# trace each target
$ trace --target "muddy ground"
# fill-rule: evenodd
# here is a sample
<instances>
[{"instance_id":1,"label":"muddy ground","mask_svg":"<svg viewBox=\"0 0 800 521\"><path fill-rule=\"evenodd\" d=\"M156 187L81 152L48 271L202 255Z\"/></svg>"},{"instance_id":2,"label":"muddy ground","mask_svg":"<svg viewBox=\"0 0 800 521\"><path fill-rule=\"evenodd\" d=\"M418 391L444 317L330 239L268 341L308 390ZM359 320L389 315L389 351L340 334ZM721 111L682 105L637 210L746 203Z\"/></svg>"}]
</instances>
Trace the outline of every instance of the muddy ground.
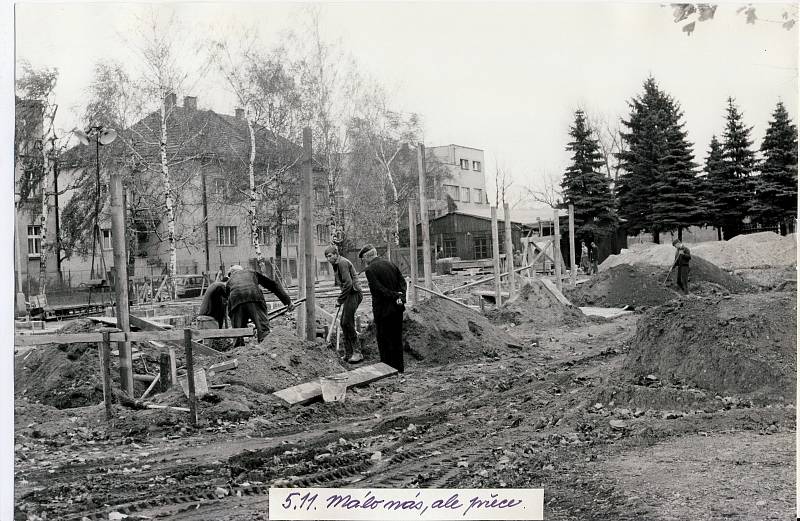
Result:
<instances>
[{"instance_id":1,"label":"muddy ground","mask_svg":"<svg viewBox=\"0 0 800 521\"><path fill-rule=\"evenodd\" d=\"M190 428L184 412L157 410L133 410L115 405L115 419L108 424L99 405L60 410L19 395L15 402L15 519L107 519L110 512L128 514L128 519L223 520L267 520L267 489L274 485L342 487L529 487L545 489L545 518L551 520L793 519L795 414L794 388L760 392L758 401L745 394L698 387L707 381L624 369L629 364L657 369L662 361L642 359L644 332L637 332L637 323L661 325L658 307L643 315L629 315L610 321L582 321L552 328L540 323L500 324L517 342L518 347L476 353L471 359L440 364L411 363L406 372L348 392L346 402L292 407L267 399L258 413L232 420L212 413L213 404L201 405L201 426ZM779 294L769 292L706 301L694 296L678 298L685 316L705 312L736 323L736 331L772 332L768 301L796 302L796 293ZM793 325L779 330L779 342L796 342ZM796 359L784 348L781 361L796 368ZM739 297L746 311L738 314L729 311ZM748 345L738 341L725 344L727 350ZM747 319L757 324L748 330Z\"/></svg>"}]
</instances>

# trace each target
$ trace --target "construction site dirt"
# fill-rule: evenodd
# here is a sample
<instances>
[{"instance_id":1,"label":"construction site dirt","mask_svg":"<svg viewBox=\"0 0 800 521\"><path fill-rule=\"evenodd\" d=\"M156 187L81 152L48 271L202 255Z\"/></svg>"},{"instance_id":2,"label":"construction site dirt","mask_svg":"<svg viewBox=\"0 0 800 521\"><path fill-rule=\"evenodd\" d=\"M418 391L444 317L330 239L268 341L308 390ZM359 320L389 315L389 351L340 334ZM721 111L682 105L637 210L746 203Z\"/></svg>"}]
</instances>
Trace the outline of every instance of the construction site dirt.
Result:
<instances>
[{"instance_id":1,"label":"construction site dirt","mask_svg":"<svg viewBox=\"0 0 800 521\"><path fill-rule=\"evenodd\" d=\"M512 320L524 314L523 303L513 301L489 320L477 312L435 297L408 308L406 321L406 372L347 390L345 401L291 406L270 392L349 368L321 338L316 343L297 340L285 319L273 320L273 331L263 342L233 349L220 358L199 356L195 362L206 368L221 360L237 359L237 368L208 374L210 393L198 402L199 426L190 425L186 412L174 409L138 409L116 404L112 421L104 419L96 345L39 346L17 355L15 403L15 519L110 519L190 519L247 520L267 519L269 486L435 488L531 487L545 489L545 519L788 519L794 511L795 340L796 292L765 291L711 296L675 295L651 310L610 320L581 318L541 321ZM153 403L185 408L185 395L176 388L152 396ZM366 364L378 360L370 330L362 334ZM142 354L134 363L151 364L146 346L136 346ZM86 322L71 327L82 331L96 327ZM522 292L537 295L536 285Z\"/></svg>"}]
</instances>

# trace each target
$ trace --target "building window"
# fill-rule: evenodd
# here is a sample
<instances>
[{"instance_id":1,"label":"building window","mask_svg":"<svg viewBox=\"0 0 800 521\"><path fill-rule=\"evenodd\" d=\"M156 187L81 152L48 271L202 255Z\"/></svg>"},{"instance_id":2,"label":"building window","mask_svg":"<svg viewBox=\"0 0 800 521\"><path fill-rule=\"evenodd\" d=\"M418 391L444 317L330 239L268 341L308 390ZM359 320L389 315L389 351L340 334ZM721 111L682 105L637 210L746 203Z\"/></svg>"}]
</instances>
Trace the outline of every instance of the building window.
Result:
<instances>
[{"instance_id":1,"label":"building window","mask_svg":"<svg viewBox=\"0 0 800 521\"><path fill-rule=\"evenodd\" d=\"M217 178L212 179L212 192L215 196L222 197L226 197L226 186L225 179Z\"/></svg>"},{"instance_id":2,"label":"building window","mask_svg":"<svg viewBox=\"0 0 800 521\"><path fill-rule=\"evenodd\" d=\"M460 168L463 170L469 170L469 160L467 159L460 159Z\"/></svg>"},{"instance_id":3,"label":"building window","mask_svg":"<svg viewBox=\"0 0 800 521\"><path fill-rule=\"evenodd\" d=\"M234 226L217 226L217 246L235 246L237 243L237 228Z\"/></svg>"},{"instance_id":4,"label":"building window","mask_svg":"<svg viewBox=\"0 0 800 521\"><path fill-rule=\"evenodd\" d=\"M270 236L271 238L270 230L268 226L258 226L256 231L259 244L262 245L266 245L270 243Z\"/></svg>"},{"instance_id":5,"label":"building window","mask_svg":"<svg viewBox=\"0 0 800 521\"><path fill-rule=\"evenodd\" d=\"M297 245L299 241L298 234L298 225L294 224L292 225L287 225L285 228L285 240L288 245Z\"/></svg>"},{"instance_id":6,"label":"building window","mask_svg":"<svg viewBox=\"0 0 800 521\"><path fill-rule=\"evenodd\" d=\"M111 229L101 229L101 238L102 248L105 250L109 250L113 248L112 243L112 233Z\"/></svg>"},{"instance_id":7,"label":"building window","mask_svg":"<svg viewBox=\"0 0 800 521\"><path fill-rule=\"evenodd\" d=\"M474 249L475 259L482 259L490 257L490 239L486 237L475 237L473 241L474 241Z\"/></svg>"},{"instance_id":8,"label":"building window","mask_svg":"<svg viewBox=\"0 0 800 521\"><path fill-rule=\"evenodd\" d=\"M324 245L330 243L330 235L329 228L327 224L316 224L316 237L317 245Z\"/></svg>"},{"instance_id":9,"label":"building window","mask_svg":"<svg viewBox=\"0 0 800 521\"><path fill-rule=\"evenodd\" d=\"M37 225L30 225L27 227L28 243L28 258L37 258L41 256L41 226Z\"/></svg>"},{"instance_id":10,"label":"building window","mask_svg":"<svg viewBox=\"0 0 800 521\"><path fill-rule=\"evenodd\" d=\"M474 202L479 204L483 204L484 201L483 190L479 189L473 189L474 195L474 199L473 197Z\"/></svg>"},{"instance_id":11,"label":"building window","mask_svg":"<svg viewBox=\"0 0 800 521\"><path fill-rule=\"evenodd\" d=\"M462 188L461 191L461 201L464 202L470 202L470 189L468 188Z\"/></svg>"},{"instance_id":12,"label":"building window","mask_svg":"<svg viewBox=\"0 0 800 521\"><path fill-rule=\"evenodd\" d=\"M451 197L455 201L460 201L460 190L458 186L454 185L450 185L444 184L443 188L446 194Z\"/></svg>"},{"instance_id":13,"label":"building window","mask_svg":"<svg viewBox=\"0 0 800 521\"><path fill-rule=\"evenodd\" d=\"M481 162L477 161L473 161L472 163L472 167L473 171L481 172Z\"/></svg>"},{"instance_id":14,"label":"building window","mask_svg":"<svg viewBox=\"0 0 800 521\"><path fill-rule=\"evenodd\" d=\"M324 188L318 188L320 187L314 189L314 201L316 206L327 206L328 200L328 190Z\"/></svg>"},{"instance_id":15,"label":"building window","mask_svg":"<svg viewBox=\"0 0 800 521\"><path fill-rule=\"evenodd\" d=\"M456 238L443 238L443 254L445 258L453 257L457 257L457 251Z\"/></svg>"}]
</instances>

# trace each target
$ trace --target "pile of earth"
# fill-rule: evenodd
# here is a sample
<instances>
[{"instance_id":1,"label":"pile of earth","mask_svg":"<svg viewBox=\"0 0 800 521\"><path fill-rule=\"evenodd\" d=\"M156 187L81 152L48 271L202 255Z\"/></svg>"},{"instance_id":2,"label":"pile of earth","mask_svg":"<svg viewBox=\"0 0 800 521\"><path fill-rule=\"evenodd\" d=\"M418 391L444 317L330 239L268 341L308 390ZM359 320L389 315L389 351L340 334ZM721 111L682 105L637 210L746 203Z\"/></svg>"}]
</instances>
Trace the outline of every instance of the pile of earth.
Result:
<instances>
[{"instance_id":1,"label":"pile of earth","mask_svg":"<svg viewBox=\"0 0 800 521\"><path fill-rule=\"evenodd\" d=\"M796 383L796 295L789 292L772 292L713 298L692 297L676 300L647 312L639 321L623 369L637 380L652 374L663 381L690 385L722 395L737 395L760 401L794 402Z\"/></svg>"},{"instance_id":2,"label":"pile of earth","mask_svg":"<svg viewBox=\"0 0 800 521\"><path fill-rule=\"evenodd\" d=\"M518 295L504 303L500 308L490 311L486 316L495 323L502 322L512 322L517 325L527 322L532 322L544 325L569 325L580 324L586 321L587 317L576 306L565 304L558 300L554 294L538 279L529 279L520 289Z\"/></svg>"},{"instance_id":3,"label":"pile of earth","mask_svg":"<svg viewBox=\"0 0 800 521\"><path fill-rule=\"evenodd\" d=\"M569 287L564 289L565 296L574 304L580 306L615 307L632 306L636 309L660 305L677 297L676 292L662 284L664 277L659 280L655 269L623 264L612 267L597 274L587 281L574 287Z\"/></svg>"},{"instance_id":4,"label":"pile of earth","mask_svg":"<svg viewBox=\"0 0 800 521\"><path fill-rule=\"evenodd\" d=\"M427 365L439 365L482 357L496 357L519 350L519 342L502 329L492 324L487 318L476 311L437 297L432 297L406 309L403 322L404 351L410 355L405 357L406 366L415 361ZM362 335L362 352L368 364L379 360L379 356L373 322Z\"/></svg>"},{"instance_id":5,"label":"pile of earth","mask_svg":"<svg viewBox=\"0 0 800 521\"><path fill-rule=\"evenodd\" d=\"M690 291L695 292L694 286L698 283L706 282L715 284L723 288L732 293L741 293L755 290L754 286L740 276L722 269L716 265L701 257L693 254L690 262L689 271L689 283ZM655 271L660 281L664 281L669 271L669 266L668 268ZM676 284L677 268L675 268L670 276L670 282L673 286Z\"/></svg>"},{"instance_id":6,"label":"pile of earth","mask_svg":"<svg viewBox=\"0 0 800 521\"><path fill-rule=\"evenodd\" d=\"M63 409L95 405L103 401L103 395L98 348L96 343L41 344L24 353L15 356L14 378L15 398L24 397L33 402L38 402ZM58 330L58 333L81 333L98 332L103 326L83 318ZM112 386L119 388L119 371L115 369L116 357L112 361ZM146 388L145 383L136 381L134 390L141 394Z\"/></svg>"}]
</instances>

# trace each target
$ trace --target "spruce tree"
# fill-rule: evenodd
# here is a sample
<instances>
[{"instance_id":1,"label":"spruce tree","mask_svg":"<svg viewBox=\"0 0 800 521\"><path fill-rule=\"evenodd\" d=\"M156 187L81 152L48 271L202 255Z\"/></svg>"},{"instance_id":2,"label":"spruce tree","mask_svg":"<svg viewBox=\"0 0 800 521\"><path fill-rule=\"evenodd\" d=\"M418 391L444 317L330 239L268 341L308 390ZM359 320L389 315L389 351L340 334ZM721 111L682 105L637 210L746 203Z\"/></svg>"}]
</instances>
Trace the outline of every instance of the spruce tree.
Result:
<instances>
[{"instance_id":1,"label":"spruce tree","mask_svg":"<svg viewBox=\"0 0 800 521\"><path fill-rule=\"evenodd\" d=\"M610 181L602 171L604 161L597 142L582 110L576 110L574 123L569 132L571 139L565 149L572 152L572 162L565 172L561 185L565 204L574 204L575 230L576 237L585 242L595 240L600 236L608 234L617 221L613 206L613 198L610 186Z\"/></svg>"},{"instance_id":2,"label":"spruce tree","mask_svg":"<svg viewBox=\"0 0 800 521\"><path fill-rule=\"evenodd\" d=\"M753 213L763 225L778 224L782 236L787 234L787 221L797 216L797 128L791 121L782 101L778 103L768 127L760 149L763 157L760 167L760 174L756 181L756 203L753 207Z\"/></svg>"},{"instance_id":3,"label":"spruce tree","mask_svg":"<svg viewBox=\"0 0 800 521\"><path fill-rule=\"evenodd\" d=\"M679 104L670 96L664 95L664 106L663 153L658 160L658 173L654 187L655 196L650 217L654 227L659 230L677 230L679 240L682 240L682 232L684 228L702 223L703 213L700 196L702 181L698 178L691 144L688 140L688 135L681 120L683 116Z\"/></svg>"},{"instance_id":4,"label":"spruce tree","mask_svg":"<svg viewBox=\"0 0 800 521\"><path fill-rule=\"evenodd\" d=\"M755 154L750 148L753 143L750 137L751 128L744 125L743 117L734 103L734 99L729 96L726 112L726 125L723 135L723 175L721 179L722 183L716 186L714 194L716 205L723 222L723 230L725 241L740 233L743 218L748 215L754 199L754 188L751 176L756 164Z\"/></svg>"},{"instance_id":5,"label":"spruce tree","mask_svg":"<svg viewBox=\"0 0 800 521\"><path fill-rule=\"evenodd\" d=\"M727 184L725 175L724 154L722 145L715 135L711 139L709 150L704 169L705 174L702 192L703 206L706 210L705 219L705 223L717 228L718 240L722 240L723 215L719 206L717 195Z\"/></svg>"},{"instance_id":6,"label":"spruce tree","mask_svg":"<svg viewBox=\"0 0 800 521\"><path fill-rule=\"evenodd\" d=\"M658 230L654 228L651 218L652 205L655 195L654 187L657 177L659 159L664 152L661 137L664 117L663 113L664 109L663 96L652 76L645 81L643 94L629 101L631 112L628 120L621 120L627 131L621 133L626 149L617 155L622 170L617 186L618 215L626 220L629 232L635 234L645 231L653 232L655 242L658 242Z\"/></svg>"}]
</instances>

